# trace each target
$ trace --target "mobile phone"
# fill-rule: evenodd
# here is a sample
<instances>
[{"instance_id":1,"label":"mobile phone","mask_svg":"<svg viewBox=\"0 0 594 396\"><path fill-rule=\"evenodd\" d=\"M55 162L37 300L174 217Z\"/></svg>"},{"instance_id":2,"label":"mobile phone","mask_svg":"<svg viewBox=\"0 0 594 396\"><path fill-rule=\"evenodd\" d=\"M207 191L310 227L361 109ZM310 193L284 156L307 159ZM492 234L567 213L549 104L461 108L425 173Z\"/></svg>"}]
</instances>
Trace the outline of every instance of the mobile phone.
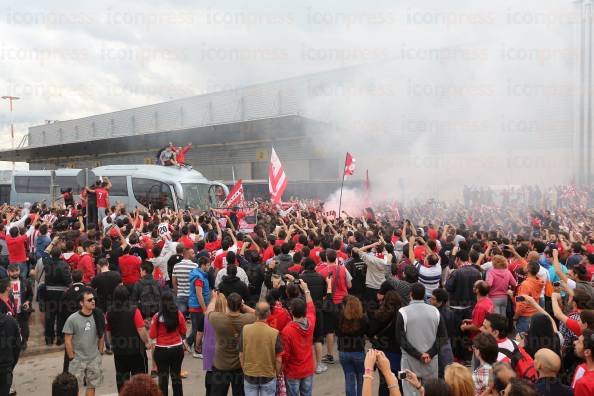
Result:
<instances>
[{"instance_id":1,"label":"mobile phone","mask_svg":"<svg viewBox=\"0 0 594 396\"><path fill-rule=\"evenodd\" d=\"M397 378L400 380L405 380L406 378L406 371L399 371L397 375Z\"/></svg>"},{"instance_id":2,"label":"mobile phone","mask_svg":"<svg viewBox=\"0 0 594 396\"><path fill-rule=\"evenodd\" d=\"M330 271L328 274L328 278L331 279L332 279L332 274Z\"/></svg>"},{"instance_id":3,"label":"mobile phone","mask_svg":"<svg viewBox=\"0 0 594 396\"><path fill-rule=\"evenodd\" d=\"M525 301L525 297L521 296L517 296L516 298L516 302L523 302Z\"/></svg>"}]
</instances>

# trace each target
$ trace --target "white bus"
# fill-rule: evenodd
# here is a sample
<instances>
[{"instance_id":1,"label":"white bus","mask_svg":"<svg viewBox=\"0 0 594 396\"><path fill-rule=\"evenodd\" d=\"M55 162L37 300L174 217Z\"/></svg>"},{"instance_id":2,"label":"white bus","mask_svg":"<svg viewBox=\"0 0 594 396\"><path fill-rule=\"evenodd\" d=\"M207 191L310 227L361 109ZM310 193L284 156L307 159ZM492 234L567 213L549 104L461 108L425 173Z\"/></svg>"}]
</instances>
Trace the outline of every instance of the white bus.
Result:
<instances>
[{"instance_id":1,"label":"white bus","mask_svg":"<svg viewBox=\"0 0 594 396\"><path fill-rule=\"evenodd\" d=\"M121 202L129 209L137 207L149 207L158 209L166 207L177 210L190 208L201 209L218 206L221 199L226 197L229 191L227 186L219 182L208 181L200 172L192 169L154 165L111 165L91 169L97 177L108 177L112 184L110 192L110 205ZM49 202L51 198L50 188L51 180L51 170L35 170L33 171L15 171L12 177L10 196L10 203L14 205L26 202ZM61 189L71 188L76 200L80 202L79 194L83 186L77 182L77 175L81 169L56 169L54 182L57 187L57 198ZM91 185L95 180L88 180Z\"/></svg>"}]
</instances>

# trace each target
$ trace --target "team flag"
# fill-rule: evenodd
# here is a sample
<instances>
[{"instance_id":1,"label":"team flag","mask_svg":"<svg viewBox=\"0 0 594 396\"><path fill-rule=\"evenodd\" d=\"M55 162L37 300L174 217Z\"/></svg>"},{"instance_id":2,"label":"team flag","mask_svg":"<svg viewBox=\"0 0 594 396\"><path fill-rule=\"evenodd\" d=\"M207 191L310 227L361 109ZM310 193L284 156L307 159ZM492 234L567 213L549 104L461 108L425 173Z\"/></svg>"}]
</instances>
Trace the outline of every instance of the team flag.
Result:
<instances>
[{"instance_id":1,"label":"team flag","mask_svg":"<svg viewBox=\"0 0 594 396\"><path fill-rule=\"evenodd\" d=\"M269 171L269 192L270 192L272 201L277 204L281 202L282 195L287 186L287 179L281 164L280 160L275 151L273 147L272 149Z\"/></svg>"},{"instance_id":2,"label":"team flag","mask_svg":"<svg viewBox=\"0 0 594 396\"><path fill-rule=\"evenodd\" d=\"M356 160L351 154L347 152L346 156L344 174L345 176L349 175L353 175L355 170Z\"/></svg>"},{"instance_id":3,"label":"team flag","mask_svg":"<svg viewBox=\"0 0 594 396\"><path fill-rule=\"evenodd\" d=\"M237 205L244 201L244 193L242 183L242 179L239 179L229 193L225 200L223 204L226 207L232 207Z\"/></svg>"}]
</instances>

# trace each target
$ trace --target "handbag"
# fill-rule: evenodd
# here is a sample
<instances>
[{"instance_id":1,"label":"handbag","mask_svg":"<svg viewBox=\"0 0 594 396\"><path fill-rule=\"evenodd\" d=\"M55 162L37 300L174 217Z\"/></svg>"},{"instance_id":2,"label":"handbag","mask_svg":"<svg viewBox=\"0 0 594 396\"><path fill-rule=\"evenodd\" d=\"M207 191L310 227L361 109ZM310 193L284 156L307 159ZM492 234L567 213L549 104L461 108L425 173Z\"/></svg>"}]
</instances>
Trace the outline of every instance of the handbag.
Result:
<instances>
[{"instance_id":1,"label":"handbag","mask_svg":"<svg viewBox=\"0 0 594 396\"><path fill-rule=\"evenodd\" d=\"M338 269L333 277L332 288L330 297L326 296L323 302L322 309L323 312L332 313L338 312L338 305L333 302L333 296L336 288L336 284L339 280L337 278L340 272L340 268L338 268Z\"/></svg>"}]
</instances>

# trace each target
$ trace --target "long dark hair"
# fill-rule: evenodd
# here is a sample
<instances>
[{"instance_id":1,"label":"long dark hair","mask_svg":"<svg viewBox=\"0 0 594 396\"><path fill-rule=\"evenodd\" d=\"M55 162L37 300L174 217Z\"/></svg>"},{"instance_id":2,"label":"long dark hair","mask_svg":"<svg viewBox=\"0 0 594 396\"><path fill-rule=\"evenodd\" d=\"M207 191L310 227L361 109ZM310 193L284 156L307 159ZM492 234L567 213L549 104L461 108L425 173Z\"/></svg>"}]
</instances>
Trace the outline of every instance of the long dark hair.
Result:
<instances>
[{"instance_id":1,"label":"long dark hair","mask_svg":"<svg viewBox=\"0 0 594 396\"><path fill-rule=\"evenodd\" d=\"M395 290L389 290L385 295L375 315L375 319L381 322L387 322L391 320L395 317L398 311L402 306L402 301L400 296Z\"/></svg>"},{"instance_id":2,"label":"long dark hair","mask_svg":"<svg viewBox=\"0 0 594 396\"><path fill-rule=\"evenodd\" d=\"M533 357L538 350L542 348L548 348L558 354L560 353L560 341L559 336L555 333L550 319L548 315L541 314L537 314L532 317L529 329L528 330L525 341L525 348L529 355Z\"/></svg>"},{"instance_id":3,"label":"long dark hair","mask_svg":"<svg viewBox=\"0 0 594 396\"><path fill-rule=\"evenodd\" d=\"M157 317L159 318L162 316L165 323L166 328L168 332L172 332L176 330L179 324L179 316L177 307L175 301L174 295L171 292L167 291L162 294L160 304L160 309Z\"/></svg>"}]
</instances>

